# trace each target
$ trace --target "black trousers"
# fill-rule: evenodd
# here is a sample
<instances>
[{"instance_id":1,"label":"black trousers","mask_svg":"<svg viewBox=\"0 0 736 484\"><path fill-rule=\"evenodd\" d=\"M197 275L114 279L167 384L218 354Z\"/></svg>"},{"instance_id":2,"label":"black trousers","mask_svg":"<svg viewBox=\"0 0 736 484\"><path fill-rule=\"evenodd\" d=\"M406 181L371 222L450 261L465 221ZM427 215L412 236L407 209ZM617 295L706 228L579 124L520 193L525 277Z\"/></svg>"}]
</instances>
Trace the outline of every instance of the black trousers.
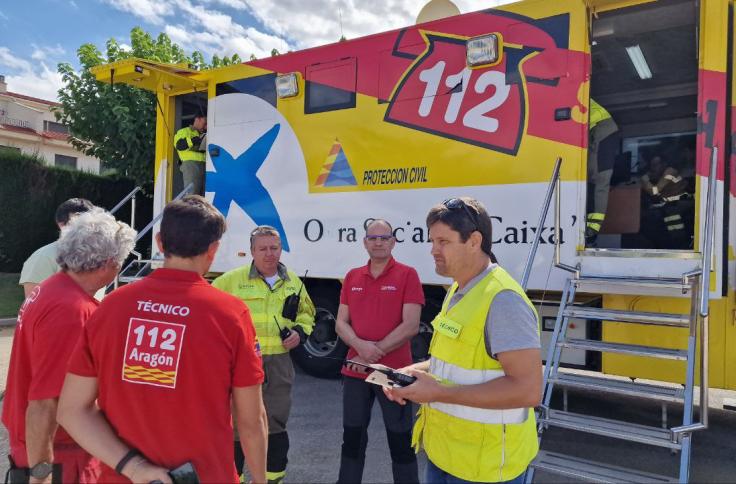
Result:
<instances>
[{"instance_id":1,"label":"black trousers","mask_svg":"<svg viewBox=\"0 0 736 484\"><path fill-rule=\"evenodd\" d=\"M411 435L414 409L410 403L403 406L388 400L379 386L368 383L361 379L345 377L343 383L343 440L338 483L352 484L361 482L363 473L368 437L367 431L370 421L373 404L376 398L381 408L391 457L394 483L419 483L416 455L411 446Z\"/></svg>"}]
</instances>

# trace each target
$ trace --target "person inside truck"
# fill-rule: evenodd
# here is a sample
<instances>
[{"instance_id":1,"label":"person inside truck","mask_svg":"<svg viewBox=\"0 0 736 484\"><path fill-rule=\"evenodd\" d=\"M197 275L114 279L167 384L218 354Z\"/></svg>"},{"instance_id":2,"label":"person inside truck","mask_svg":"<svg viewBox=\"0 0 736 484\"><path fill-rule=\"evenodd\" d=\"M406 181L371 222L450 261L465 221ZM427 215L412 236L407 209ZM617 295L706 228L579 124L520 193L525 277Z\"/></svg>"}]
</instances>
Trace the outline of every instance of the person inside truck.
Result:
<instances>
[{"instance_id":1,"label":"person inside truck","mask_svg":"<svg viewBox=\"0 0 736 484\"><path fill-rule=\"evenodd\" d=\"M214 280L212 285L239 298L249 307L261 349L265 379L263 387L263 397L268 419L268 444L267 477L269 482L281 482L285 478L288 461L289 439L287 428L291 407L291 391L295 376L295 372L289 352L305 342L314 325L315 308L299 276L284 265L281 261L282 248L280 234L273 226L257 226L250 234L250 244L253 262L225 273ZM235 448L235 460L239 474L244 466L243 453L236 433Z\"/></svg>"},{"instance_id":2,"label":"person inside truck","mask_svg":"<svg viewBox=\"0 0 736 484\"><path fill-rule=\"evenodd\" d=\"M412 363L411 340L418 332L422 307L425 302L423 290L416 270L395 260L391 254L396 242L391 225L384 219L375 219L367 225L364 246L369 256L368 264L349 270L343 282L336 322L337 333L350 348L347 358L365 364L377 363L393 368L404 367ZM416 454L411 449L412 406L402 406L388 400L379 387L365 381L368 372L363 367L353 366L343 368L343 438L338 483L362 483L371 413L375 399L380 404L391 457L394 483L419 483Z\"/></svg>"},{"instance_id":3,"label":"person inside truck","mask_svg":"<svg viewBox=\"0 0 736 484\"><path fill-rule=\"evenodd\" d=\"M183 177L184 188L192 184L191 194L204 195L205 163L206 157L204 144L203 142L206 135L207 125L207 120L205 114L200 114L195 116L191 126L186 126L177 131L174 137L174 144L181 163L180 167Z\"/></svg>"},{"instance_id":4,"label":"person inside truck","mask_svg":"<svg viewBox=\"0 0 736 484\"><path fill-rule=\"evenodd\" d=\"M589 128L589 141L587 171L588 187L588 205L585 236L587 246L594 247L605 218L607 209L610 184L616 157L619 151L619 140L617 136L613 136L619 128L608 111L591 98L590 103Z\"/></svg>"},{"instance_id":5,"label":"person inside truck","mask_svg":"<svg viewBox=\"0 0 736 484\"><path fill-rule=\"evenodd\" d=\"M427 219L436 273L454 279L440 311L432 323L435 329L430 349L430 360L402 369L418 379L409 386L385 390L390 399L404 404L408 400L422 404L414 430L413 442L425 449L428 458L425 482L523 482L527 468L538 452L538 444L534 408L541 400L542 371L538 317L532 304L519 284L502 267L490 261L492 234L491 220L484 206L477 200L464 197L448 199L430 210Z\"/></svg>"},{"instance_id":6,"label":"person inside truck","mask_svg":"<svg viewBox=\"0 0 736 484\"><path fill-rule=\"evenodd\" d=\"M691 244L692 224L692 215L694 207L692 195L688 191L688 180L681 175L662 155L655 155L650 160L647 172L641 177L641 187L643 194L642 225L642 231L656 249L689 249Z\"/></svg>"}]
</instances>

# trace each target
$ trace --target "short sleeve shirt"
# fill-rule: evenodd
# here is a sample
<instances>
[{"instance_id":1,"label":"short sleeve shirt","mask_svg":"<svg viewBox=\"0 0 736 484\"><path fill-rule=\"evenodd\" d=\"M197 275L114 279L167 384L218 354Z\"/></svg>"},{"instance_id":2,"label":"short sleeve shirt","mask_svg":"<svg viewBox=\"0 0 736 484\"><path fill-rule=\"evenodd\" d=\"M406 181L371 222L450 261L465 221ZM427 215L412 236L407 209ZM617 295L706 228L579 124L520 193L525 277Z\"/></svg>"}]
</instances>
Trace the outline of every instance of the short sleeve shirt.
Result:
<instances>
[{"instance_id":1,"label":"short sleeve shirt","mask_svg":"<svg viewBox=\"0 0 736 484\"><path fill-rule=\"evenodd\" d=\"M257 385L263 382L262 362L249 310L240 300L209 285L198 273L163 268L139 281L123 287L108 295L88 324L70 362L69 371L76 375L98 378L98 404L118 436L156 464L169 468L191 461L203 482L237 482L232 455L231 393L233 388ZM104 465L100 482L128 482Z\"/></svg>"},{"instance_id":2,"label":"short sleeve shirt","mask_svg":"<svg viewBox=\"0 0 736 484\"><path fill-rule=\"evenodd\" d=\"M27 283L33 283L37 284L45 280L59 271L60 269L56 261L57 249L57 241L53 242L38 249L24 262L19 281L20 285Z\"/></svg>"},{"instance_id":3,"label":"short sleeve shirt","mask_svg":"<svg viewBox=\"0 0 736 484\"><path fill-rule=\"evenodd\" d=\"M534 312L519 294L510 290L502 290L495 297L492 302L486 318L485 329L485 343L487 354L496 360L498 353L515 350L540 348L538 321ZM495 268L497 264L490 264L488 268L469 281L463 289L456 292L449 302L448 309L459 302L462 298L466 294Z\"/></svg>"},{"instance_id":4,"label":"short sleeve shirt","mask_svg":"<svg viewBox=\"0 0 736 484\"><path fill-rule=\"evenodd\" d=\"M425 304L423 289L416 270L406 265L397 262L392 258L379 276L375 278L370 274L370 261L367 265L349 271L344 280L341 291L340 302L348 306L351 326L359 338L377 342L384 338L403 321L403 304ZM412 364L411 347L409 341L383 357L379 363L392 368L399 368ZM342 373L347 376L365 379L366 375L343 368ZM354 357L358 353L350 347L348 358Z\"/></svg>"},{"instance_id":5,"label":"short sleeve shirt","mask_svg":"<svg viewBox=\"0 0 736 484\"><path fill-rule=\"evenodd\" d=\"M62 272L52 276L36 287L23 304L19 312L13 343L8 374L6 395L4 399L2 420L9 432L11 452L25 452L25 416L29 401L58 398L64 381L67 363L85 324L97 307L99 303L84 291L70 276ZM62 428L55 433L55 443L69 443L74 442Z\"/></svg>"}]
</instances>

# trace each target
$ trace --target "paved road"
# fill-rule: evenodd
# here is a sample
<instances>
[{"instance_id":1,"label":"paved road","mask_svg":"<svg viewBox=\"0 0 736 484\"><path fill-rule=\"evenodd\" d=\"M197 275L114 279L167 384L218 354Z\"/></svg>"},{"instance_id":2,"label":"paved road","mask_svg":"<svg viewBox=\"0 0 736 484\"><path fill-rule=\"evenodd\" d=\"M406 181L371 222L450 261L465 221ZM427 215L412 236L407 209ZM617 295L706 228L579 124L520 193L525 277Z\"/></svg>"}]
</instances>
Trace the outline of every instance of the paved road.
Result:
<instances>
[{"instance_id":1,"label":"paved road","mask_svg":"<svg viewBox=\"0 0 736 484\"><path fill-rule=\"evenodd\" d=\"M335 483L339 462L341 435L341 385L339 381L317 379L299 372L293 395L294 406L290 422L291 444L289 471L286 481L290 483ZM544 435L543 448L566 453L574 453L582 458L604 460L615 464L675 476L679 457L666 450L557 429L550 429ZM694 436L692 463L692 482L735 482L736 476L736 412L711 409L711 428ZM594 393L570 393L570 411L594 414L599 416L624 415L633 422L659 426L661 415L660 404L634 399L613 399ZM368 453L364 477L365 483L388 483L392 481L388 449L379 409L376 404L369 433ZM12 339L12 328L0 329L0 380L3 389ZM566 482L558 477L538 474L536 482ZM0 433L0 454L7 455L7 438L4 429ZM669 416L671 424L681 418L681 411L670 407ZM6 461L3 457L0 461L0 476L5 474ZM425 464L425 457L420 455L420 476Z\"/></svg>"}]
</instances>

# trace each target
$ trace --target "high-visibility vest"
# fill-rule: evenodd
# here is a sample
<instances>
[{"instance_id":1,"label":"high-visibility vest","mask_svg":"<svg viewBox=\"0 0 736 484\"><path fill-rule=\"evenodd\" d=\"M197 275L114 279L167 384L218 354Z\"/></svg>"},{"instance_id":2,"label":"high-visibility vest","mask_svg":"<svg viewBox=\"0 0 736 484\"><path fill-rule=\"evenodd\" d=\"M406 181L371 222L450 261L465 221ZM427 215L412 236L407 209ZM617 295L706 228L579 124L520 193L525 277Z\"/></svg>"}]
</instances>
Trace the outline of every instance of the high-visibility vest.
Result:
<instances>
[{"instance_id":1,"label":"high-visibility vest","mask_svg":"<svg viewBox=\"0 0 736 484\"><path fill-rule=\"evenodd\" d=\"M260 275L250 279L252 263L225 273L214 280L212 285L243 300L249 308L255 328L262 354L269 355L286 353L289 351L283 346L279 333L279 328L291 328L298 324L307 336L312 333L314 322L315 308L305 289L301 289L303 284L297 275L291 271L285 271L289 278L278 280L272 290ZM301 288L300 302L295 323L282 317L282 313L284 301L289 295L299 293Z\"/></svg>"},{"instance_id":2,"label":"high-visibility vest","mask_svg":"<svg viewBox=\"0 0 736 484\"><path fill-rule=\"evenodd\" d=\"M188 148L183 150L176 149L181 161L194 161L205 162L205 153L197 150L198 147L195 147L192 139L201 135L201 133L192 127L184 127L177 131L174 137L174 146L176 147L178 141L182 139L186 140Z\"/></svg>"},{"instance_id":3,"label":"high-visibility vest","mask_svg":"<svg viewBox=\"0 0 736 484\"><path fill-rule=\"evenodd\" d=\"M498 410L477 408L454 404L433 402L421 406L414 429L413 444L417 451L421 443L431 462L441 469L458 478L471 481L494 482L510 480L520 476L539 451L534 411L530 407ZM489 381L504 375L501 364L487 354L485 343L485 329L486 317L493 299L501 290L512 290L520 295L534 312L533 306L517 282L502 268L496 267L453 306L448 310L449 301L457 289L457 283L453 284L446 297L442 309L433 322L434 332L430 347L430 373L450 384L477 384Z\"/></svg>"},{"instance_id":4,"label":"high-visibility vest","mask_svg":"<svg viewBox=\"0 0 736 484\"><path fill-rule=\"evenodd\" d=\"M611 119L612 117L609 112L594 100L591 97L590 102L590 109L589 126L589 130L591 130L598 124L603 121L607 119Z\"/></svg>"}]
</instances>

